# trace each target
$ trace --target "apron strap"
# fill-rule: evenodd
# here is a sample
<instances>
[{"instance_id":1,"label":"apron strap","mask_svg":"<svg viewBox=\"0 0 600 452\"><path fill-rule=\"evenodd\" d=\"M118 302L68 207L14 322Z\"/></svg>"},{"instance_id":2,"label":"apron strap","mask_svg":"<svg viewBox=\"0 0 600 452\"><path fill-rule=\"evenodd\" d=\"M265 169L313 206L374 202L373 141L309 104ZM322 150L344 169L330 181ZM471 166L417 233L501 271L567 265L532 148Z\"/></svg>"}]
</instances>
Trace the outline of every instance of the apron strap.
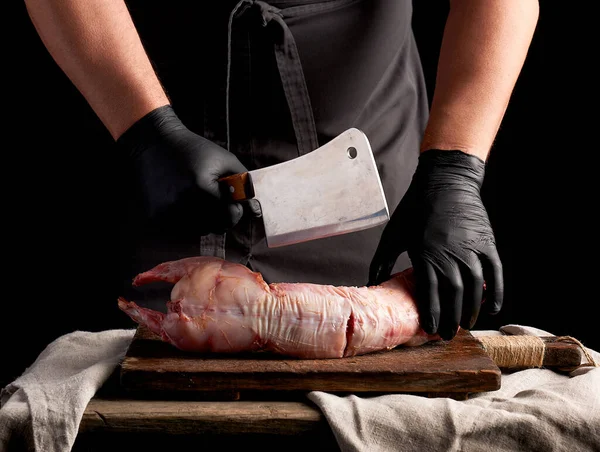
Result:
<instances>
[{"instance_id":1,"label":"apron strap","mask_svg":"<svg viewBox=\"0 0 600 452\"><path fill-rule=\"evenodd\" d=\"M253 0L240 0L230 14L228 29L228 55L226 103L227 135L227 143L230 150L230 102L231 50L231 40L233 23L236 19L241 17L248 11L254 10L254 16L261 19L263 28L272 23L277 24L282 33L270 34L274 36L281 36L281 38L274 40L273 44L277 65L292 121L298 148L298 154L303 155L312 151L318 147L318 141L312 108L300 59L295 40L289 28L284 20L282 10L274 7L263 1Z\"/></svg>"}]
</instances>

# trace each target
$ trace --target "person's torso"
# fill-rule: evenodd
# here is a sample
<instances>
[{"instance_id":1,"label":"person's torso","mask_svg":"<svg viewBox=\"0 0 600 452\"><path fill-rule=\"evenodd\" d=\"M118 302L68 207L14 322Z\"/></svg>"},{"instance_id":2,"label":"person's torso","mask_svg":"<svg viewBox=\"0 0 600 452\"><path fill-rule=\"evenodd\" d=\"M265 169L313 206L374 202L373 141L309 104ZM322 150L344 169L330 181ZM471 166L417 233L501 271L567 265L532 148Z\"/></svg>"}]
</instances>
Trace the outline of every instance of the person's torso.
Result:
<instances>
[{"instance_id":1,"label":"person's torso","mask_svg":"<svg viewBox=\"0 0 600 452\"><path fill-rule=\"evenodd\" d=\"M391 213L406 190L416 166L419 143L427 118L427 98L419 57L411 28L412 3L407 0L374 0L288 1L280 0L266 3L225 1L153 6L135 0L128 3L138 30L176 111L187 126L233 152L249 170L289 160L310 149L310 139L299 149L297 137L312 134L306 123L312 121L318 146L323 144L349 128L356 127L367 135L374 153ZM263 273L267 281L297 281L351 284L366 280L368 266L383 227L276 249L267 249L259 220L246 219L227 235L227 258L247 264ZM220 254L204 246L203 254ZM406 267L408 261L400 259L398 269ZM295 48L300 60L295 61L291 51ZM237 4L238 14L231 14Z\"/></svg>"}]
</instances>

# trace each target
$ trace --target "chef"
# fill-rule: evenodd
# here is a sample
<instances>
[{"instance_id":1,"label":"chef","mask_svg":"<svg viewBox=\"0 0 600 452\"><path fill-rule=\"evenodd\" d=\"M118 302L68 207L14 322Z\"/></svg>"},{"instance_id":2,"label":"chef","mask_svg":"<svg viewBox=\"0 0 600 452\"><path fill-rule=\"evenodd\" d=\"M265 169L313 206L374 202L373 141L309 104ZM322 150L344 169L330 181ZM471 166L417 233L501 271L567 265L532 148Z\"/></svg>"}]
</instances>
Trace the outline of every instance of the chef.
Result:
<instances>
[{"instance_id":1,"label":"chef","mask_svg":"<svg viewBox=\"0 0 600 452\"><path fill-rule=\"evenodd\" d=\"M487 313L498 313L503 303L503 274L492 227L480 194L485 174L485 164L524 61L537 21L537 0L451 0L443 38L433 99L429 107L421 61L411 27L412 3L407 0L301 0L186 2L151 4L141 0L26 0L27 10L46 48L107 128L127 165L132 197L131 214L124 228L137 231L130 271L132 275L165 261L202 254L218 256L260 272L268 282L308 282L338 285L379 284L392 273L413 265L416 277L416 297L424 330L451 340L459 328L472 328L483 305ZM231 203L220 193L219 177L275 164L309 153L352 126L363 131L370 141L393 218L383 227L274 249L267 248L258 205Z\"/></svg>"}]
</instances>

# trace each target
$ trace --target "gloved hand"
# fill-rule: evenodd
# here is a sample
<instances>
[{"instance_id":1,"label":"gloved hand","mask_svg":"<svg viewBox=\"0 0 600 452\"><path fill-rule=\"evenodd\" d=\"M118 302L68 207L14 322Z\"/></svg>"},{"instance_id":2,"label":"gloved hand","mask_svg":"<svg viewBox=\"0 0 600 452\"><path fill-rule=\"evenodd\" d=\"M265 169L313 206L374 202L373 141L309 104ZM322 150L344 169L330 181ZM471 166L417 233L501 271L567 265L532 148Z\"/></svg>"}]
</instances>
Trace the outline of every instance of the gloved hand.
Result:
<instances>
[{"instance_id":1,"label":"gloved hand","mask_svg":"<svg viewBox=\"0 0 600 452\"><path fill-rule=\"evenodd\" d=\"M503 276L502 265L496 247L494 235L486 210L481 200L480 191L484 178L485 164L480 158L458 151L447 151L431 149L422 153L409 188L385 227L370 267L368 285L376 285L388 279L398 256L406 250L411 261L416 281L416 299L422 327L428 334L438 333L442 339L449 340L456 335L458 328L471 329L475 323L482 305L485 284L486 299L484 305L489 314L497 314L501 308L503 300Z\"/></svg>"},{"instance_id":2,"label":"gloved hand","mask_svg":"<svg viewBox=\"0 0 600 452\"><path fill-rule=\"evenodd\" d=\"M218 181L220 177L248 170L231 152L189 130L180 120L170 105L155 109L139 120L117 139L117 145L129 156L135 184L142 204L141 209L144 219L152 221L159 220L179 223L179 227L189 227L203 235L211 232L220 233L235 225L242 217L243 209L241 204L228 201Z\"/></svg>"}]
</instances>

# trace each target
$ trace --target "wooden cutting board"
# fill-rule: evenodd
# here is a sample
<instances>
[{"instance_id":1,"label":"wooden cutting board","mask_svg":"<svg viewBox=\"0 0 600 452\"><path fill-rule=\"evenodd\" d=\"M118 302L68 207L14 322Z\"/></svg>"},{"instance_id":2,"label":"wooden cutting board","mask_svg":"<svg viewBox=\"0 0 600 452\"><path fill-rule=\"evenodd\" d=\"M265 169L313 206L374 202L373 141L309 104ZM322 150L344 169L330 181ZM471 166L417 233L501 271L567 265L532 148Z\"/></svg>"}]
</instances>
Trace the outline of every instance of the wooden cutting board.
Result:
<instances>
[{"instance_id":1,"label":"wooden cutting board","mask_svg":"<svg viewBox=\"0 0 600 452\"><path fill-rule=\"evenodd\" d=\"M131 395L174 394L182 398L225 399L239 399L249 395L261 397L269 395L318 390L333 393L357 394L404 393L431 396L446 396L465 400L470 393L496 390L500 388L501 371L485 351L480 343L467 331L461 330L453 340L448 342L433 342L417 347L400 346L395 349L350 358L310 360L289 359L265 353L236 355L204 355L182 352L164 341L140 325L120 366L120 386Z\"/></svg>"}]
</instances>

